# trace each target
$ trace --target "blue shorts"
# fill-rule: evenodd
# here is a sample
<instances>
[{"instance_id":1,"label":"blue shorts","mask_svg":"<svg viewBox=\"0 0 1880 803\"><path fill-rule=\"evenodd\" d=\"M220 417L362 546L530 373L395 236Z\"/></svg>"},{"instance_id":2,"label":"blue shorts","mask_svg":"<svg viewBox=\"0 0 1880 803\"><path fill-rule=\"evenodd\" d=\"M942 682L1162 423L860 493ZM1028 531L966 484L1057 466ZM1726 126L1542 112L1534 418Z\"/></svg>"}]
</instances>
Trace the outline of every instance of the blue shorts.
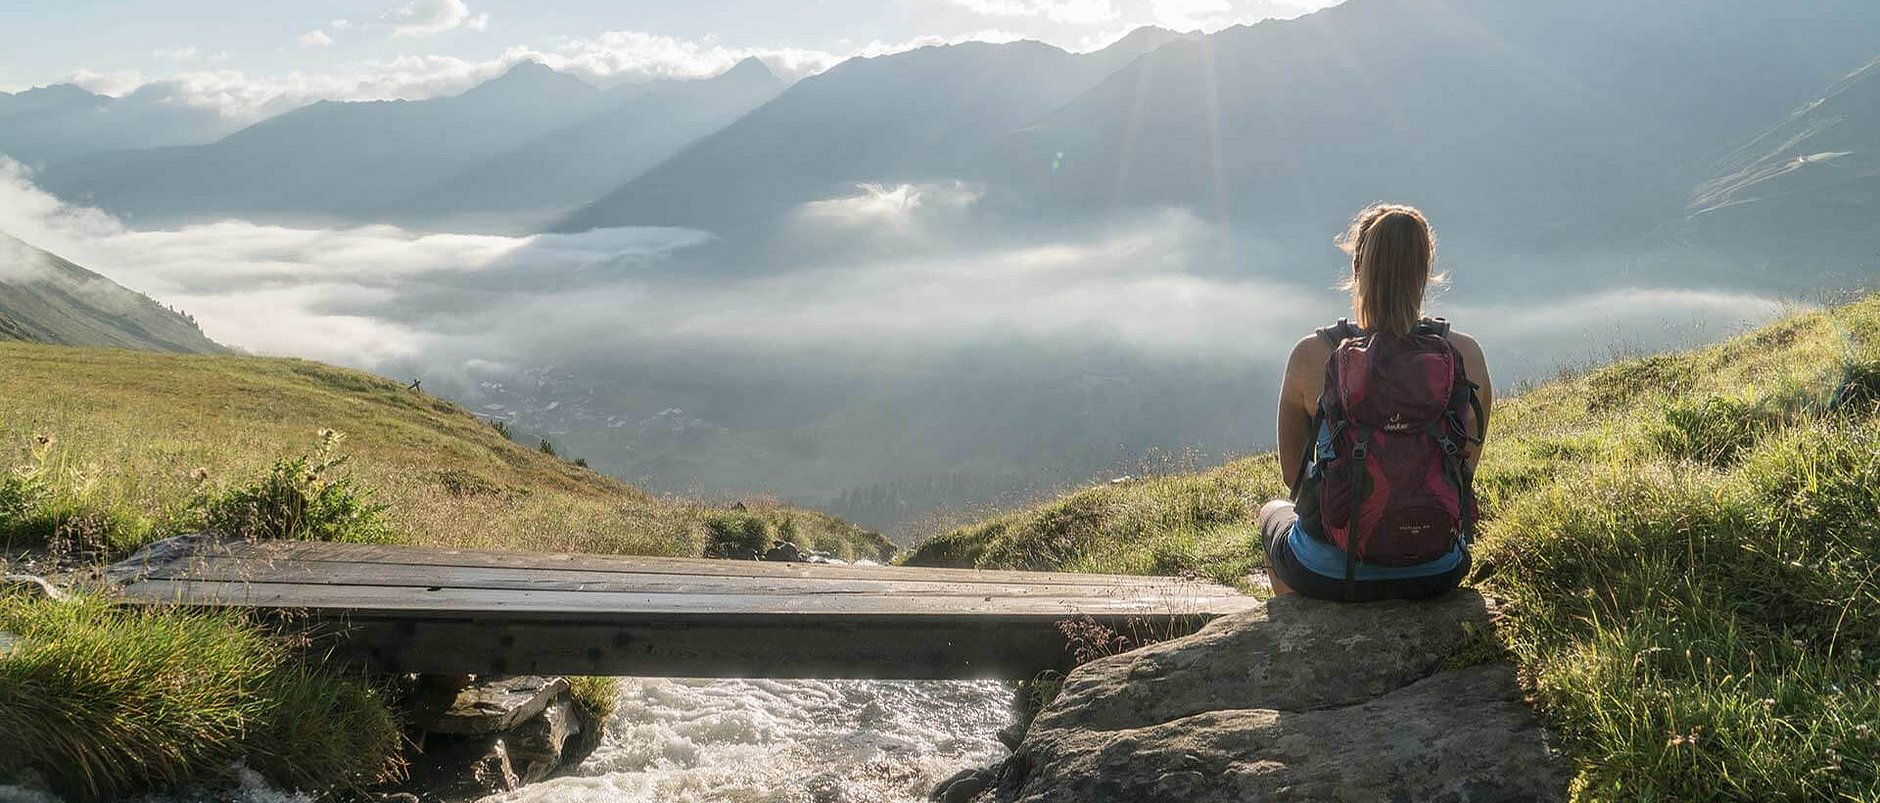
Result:
<instances>
[{"instance_id":1,"label":"blue shorts","mask_svg":"<svg viewBox=\"0 0 1880 803\"><path fill-rule=\"evenodd\" d=\"M1465 549L1453 568L1439 573L1414 577L1398 577L1356 580L1348 589L1344 578L1324 575L1310 569L1301 563L1292 546L1291 539L1298 517L1292 504L1276 505L1264 512L1259 523L1268 568L1277 579L1302 595L1322 599L1357 602L1397 599L1417 600L1438 596L1457 587L1470 570L1470 560Z\"/></svg>"}]
</instances>

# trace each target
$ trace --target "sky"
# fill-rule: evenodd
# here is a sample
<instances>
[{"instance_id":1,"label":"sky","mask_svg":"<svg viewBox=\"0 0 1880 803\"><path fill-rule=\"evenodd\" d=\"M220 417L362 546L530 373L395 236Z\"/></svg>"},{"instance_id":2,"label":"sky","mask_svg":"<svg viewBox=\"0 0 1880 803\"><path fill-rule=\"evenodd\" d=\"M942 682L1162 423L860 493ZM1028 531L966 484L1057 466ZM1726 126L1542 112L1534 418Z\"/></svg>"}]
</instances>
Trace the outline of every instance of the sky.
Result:
<instances>
[{"instance_id":1,"label":"sky","mask_svg":"<svg viewBox=\"0 0 1880 803\"><path fill-rule=\"evenodd\" d=\"M920 45L971 40L1037 39L1075 51L1097 49L1141 25L1208 31L1267 18L1289 18L1337 2L1333 0L679 0L337 0L333 2L261 3L243 0L9 0L1 5L0 92L66 82L116 96L155 82L179 102L215 108L231 118L255 119L318 99L420 98L461 91L523 60L536 60L604 85L663 77L702 77L718 73L746 56L757 56L788 80L815 74L847 57L893 52Z\"/></svg>"}]
</instances>

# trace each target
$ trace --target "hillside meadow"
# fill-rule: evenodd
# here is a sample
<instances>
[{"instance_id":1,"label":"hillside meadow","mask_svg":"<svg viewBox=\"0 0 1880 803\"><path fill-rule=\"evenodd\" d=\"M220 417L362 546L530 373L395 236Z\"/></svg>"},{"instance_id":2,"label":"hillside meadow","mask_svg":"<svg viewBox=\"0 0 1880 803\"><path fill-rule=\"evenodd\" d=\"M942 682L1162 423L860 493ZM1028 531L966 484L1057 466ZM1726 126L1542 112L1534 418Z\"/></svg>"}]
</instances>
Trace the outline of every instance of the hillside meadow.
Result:
<instances>
[{"instance_id":1,"label":"hillside meadow","mask_svg":"<svg viewBox=\"0 0 1880 803\"><path fill-rule=\"evenodd\" d=\"M1477 483L1485 511L1471 584L1501 601L1499 647L1515 661L1534 705L1558 730L1578 770L1573 794L1579 800L1880 800L1880 416L1880 297L1801 314L1709 348L1638 358L1568 374L1498 402ZM915 565L1200 575L1253 588L1261 550L1251 519L1265 500L1281 495L1276 458L1268 453L1211 470L1099 486L943 533L912 548L903 561Z\"/></svg>"},{"instance_id":2,"label":"hillside meadow","mask_svg":"<svg viewBox=\"0 0 1880 803\"><path fill-rule=\"evenodd\" d=\"M0 342L0 571L22 556L31 568L75 568L81 593L71 600L41 599L0 585L0 784L24 782L75 801L227 786L246 768L291 791L361 793L402 775L407 739L398 720L400 684L323 660L323 650L272 622L235 612L120 607L109 604L109 590L86 586L84 571L158 539L203 529L229 537L288 538L517 550L689 556L761 551L776 539L846 559L886 560L894 551L887 539L829 516L758 499L716 505L655 496L536 448L527 448L453 404L364 373L299 360L182 355ZM606 679L576 679L577 701L592 711L608 710L617 693Z\"/></svg>"},{"instance_id":3,"label":"hillside meadow","mask_svg":"<svg viewBox=\"0 0 1880 803\"><path fill-rule=\"evenodd\" d=\"M187 356L0 342L0 452L11 483L39 489L32 510L0 511L0 548L54 544L94 556L117 556L150 541L202 528L204 502L267 476L276 462L320 453L324 431L339 439L331 454L347 461L334 473L351 479L383 510L385 541L448 547L680 556L783 539L845 559L886 559L894 549L883 537L828 516L759 499L713 504L656 496L515 441L451 403L367 373L302 360L227 356ZM578 455L578 444L559 444L568 458Z\"/></svg>"}]
</instances>

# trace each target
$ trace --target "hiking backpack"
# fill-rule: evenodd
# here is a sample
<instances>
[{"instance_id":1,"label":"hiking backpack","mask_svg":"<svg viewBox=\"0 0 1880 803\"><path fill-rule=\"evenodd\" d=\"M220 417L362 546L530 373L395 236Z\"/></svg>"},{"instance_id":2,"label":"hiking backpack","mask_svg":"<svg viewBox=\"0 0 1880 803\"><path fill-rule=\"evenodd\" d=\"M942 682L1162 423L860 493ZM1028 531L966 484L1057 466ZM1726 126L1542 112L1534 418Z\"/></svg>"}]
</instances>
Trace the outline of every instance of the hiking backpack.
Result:
<instances>
[{"instance_id":1,"label":"hiking backpack","mask_svg":"<svg viewBox=\"0 0 1880 803\"><path fill-rule=\"evenodd\" d=\"M1345 580L1349 592L1359 562L1384 566L1407 566L1433 561L1473 535L1476 512L1471 470L1464 464L1464 445L1482 443L1485 422L1475 383L1470 382L1458 352L1448 340L1449 323L1438 318L1422 320L1407 337L1366 333L1344 319L1316 333L1333 347L1298 484L1300 525L1307 535L1337 546L1347 555ZM1477 431L1471 436L1466 425L1470 415Z\"/></svg>"}]
</instances>

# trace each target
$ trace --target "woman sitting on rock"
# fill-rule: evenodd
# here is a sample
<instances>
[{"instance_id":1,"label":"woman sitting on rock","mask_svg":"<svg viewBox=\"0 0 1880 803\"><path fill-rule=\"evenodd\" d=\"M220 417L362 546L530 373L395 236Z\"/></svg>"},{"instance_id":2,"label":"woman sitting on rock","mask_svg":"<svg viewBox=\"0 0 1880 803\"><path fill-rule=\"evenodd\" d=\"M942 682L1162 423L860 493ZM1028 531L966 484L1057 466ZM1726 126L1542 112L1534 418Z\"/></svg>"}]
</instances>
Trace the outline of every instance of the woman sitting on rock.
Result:
<instances>
[{"instance_id":1,"label":"woman sitting on rock","mask_svg":"<svg viewBox=\"0 0 1880 803\"><path fill-rule=\"evenodd\" d=\"M1351 290L1355 323L1342 320L1299 341L1288 360L1278 405L1278 437L1283 476L1293 499L1269 502L1259 513L1267 566L1274 592L1348 601L1429 598L1455 588L1467 572L1476 511L1472 480L1493 398L1487 365L1478 341L1422 314L1426 287L1443 279L1431 274L1436 242L1425 216L1412 206L1378 205L1362 211L1338 244L1352 256Z\"/></svg>"}]
</instances>

